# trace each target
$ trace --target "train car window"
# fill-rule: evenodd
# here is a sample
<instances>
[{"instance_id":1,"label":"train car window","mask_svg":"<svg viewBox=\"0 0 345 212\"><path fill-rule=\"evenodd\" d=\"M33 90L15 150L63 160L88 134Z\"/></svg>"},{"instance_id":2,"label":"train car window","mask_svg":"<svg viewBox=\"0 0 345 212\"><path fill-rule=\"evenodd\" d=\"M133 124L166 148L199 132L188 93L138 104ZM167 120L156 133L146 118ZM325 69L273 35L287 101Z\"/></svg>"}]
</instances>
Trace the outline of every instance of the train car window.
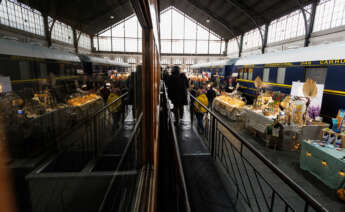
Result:
<instances>
[{"instance_id":1,"label":"train car window","mask_svg":"<svg viewBox=\"0 0 345 212\"><path fill-rule=\"evenodd\" d=\"M248 70L248 80L253 80L253 69L252 68Z\"/></svg>"},{"instance_id":2,"label":"train car window","mask_svg":"<svg viewBox=\"0 0 345 212\"><path fill-rule=\"evenodd\" d=\"M30 79L31 77L31 69L30 71L31 67L29 66L31 66L30 62L26 61L20 61L19 64L20 75L20 79L24 80L25 79Z\"/></svg>"},{"instance_id":3,"label":"train car window","mask_svg":"<svg viewBox=\"0 0 345 212\"><path fill-rule=\"evenodd\" d=\"M280 84L284 84L285 80L285 76L286 68L278 68L278 70L276 82Z\"/></svg>"},{"instance_id":4,"label":"train car window","mask_svg":"<svg viewBox=\"0 0 345 212\"><path fill-rule=\"evenodd\" d=\"M305 73L305 80L309 78L313 79L317 84L325 84L326 77L327 73L327 68L320 68L322 67L314 68L308 68L307 66Z\"/></svg>"},{"instance_id":5,"label":"train car window","mask_svg":"<svg viewBox=\"0 0 345 212\"><path fill-rule=\"evenodd\" d=\"M243 69L241 69L239 74L239 78L242 79L243 79Z\"/></svg>"},{"instance_id":6,"label":"train car window","mask_svg":"<svg viewBox=\"0 0 345 212\"><path fill-rule=\"evenodd\" d=\"M47 71L47 64L41 63L39 63L39 71L40 77L47 77L48 76Z\"/></svg>"},{"instance_id":7,"label":"train car window","mask_svg":"<svg viewBox=\"0 0 345 212\"><path fill-rule=\"evenodd\" d=\"M246 69L244 71L243 77L244 79L248 79L248 73Z\"/></svg>"},{"instance_id":8,"label":"train car window","mask_svg":"<svg viewBox=\"0 0 345 212\"><path fill-rule=\"evenodd\" d=\"M264 68L263 76L263 80L264 82L268 82L269 81L269 77L270 69L268 68Z\"/></svg>"}]
</instances>

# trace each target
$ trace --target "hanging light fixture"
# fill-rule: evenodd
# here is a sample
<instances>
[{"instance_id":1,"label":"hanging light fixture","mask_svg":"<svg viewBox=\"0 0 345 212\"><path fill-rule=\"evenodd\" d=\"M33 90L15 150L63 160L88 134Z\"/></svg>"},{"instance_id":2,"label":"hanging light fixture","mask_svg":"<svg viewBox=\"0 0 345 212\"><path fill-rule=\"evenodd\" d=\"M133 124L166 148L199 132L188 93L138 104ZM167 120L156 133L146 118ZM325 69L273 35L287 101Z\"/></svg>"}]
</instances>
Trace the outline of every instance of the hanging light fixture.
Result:
<instances>
[{"instance_id":1,"label":"hanging light fixture","mask_svg":"<svg viewBox=\"0 0 345 212\"><path fill-rule=\"evenodd\" d=\"M345 176L345 172L343 171L339 171L338 174L342 177L344 177Z\"/></svg>"},{"instance_id":2,"label":"hanging light fixture","mask_svg":"<svg viewBox=\"0 0 345 212\"><path fill-rule=\"evenodd\" d=\"M206 20L206 23L210 23L210 19L208 17Z\"/></svg>"},{"instance_id":3,"label":"hanging light fixture","mask_svg":"<svg viewBox=\"0 0 345 212\"><path fill-rule=\"evenodd\" d=\"M113 17L112 15L108 18L113 19L114 19L114 15Z\"/></svg>"}]
</instances>

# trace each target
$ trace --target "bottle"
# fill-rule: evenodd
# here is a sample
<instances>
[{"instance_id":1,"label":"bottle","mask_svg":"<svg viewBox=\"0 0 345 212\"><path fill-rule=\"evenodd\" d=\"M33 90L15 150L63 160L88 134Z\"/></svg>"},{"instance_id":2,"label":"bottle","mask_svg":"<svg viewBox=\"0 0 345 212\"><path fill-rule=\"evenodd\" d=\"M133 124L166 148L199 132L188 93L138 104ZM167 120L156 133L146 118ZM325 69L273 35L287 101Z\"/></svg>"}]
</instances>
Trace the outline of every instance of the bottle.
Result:
<instances>
[{"instance_id":1,"label":"bottle","mask_svg":"<svg viewBox=\"0 0 345 212\"><path fill-rule=\"evenodd\" d=\"M283 126L279 121L278 119L278 115L277 117L274 121L272 129L272 135L273 137L282 138L282 132L284 127Z\"/></svg>"},{"instance_id":2,"label":"bottle","mask_svg":"<svg viewBox=\"0 0 345 212\"><path fill-rule=\"evenodd\" d=\"M273 148L277 149L281 142L283 135L283 126L278 120L278 115L277 117L272 125L272 130L271 145L273 145Z\"/></svg>"}]
</instances>

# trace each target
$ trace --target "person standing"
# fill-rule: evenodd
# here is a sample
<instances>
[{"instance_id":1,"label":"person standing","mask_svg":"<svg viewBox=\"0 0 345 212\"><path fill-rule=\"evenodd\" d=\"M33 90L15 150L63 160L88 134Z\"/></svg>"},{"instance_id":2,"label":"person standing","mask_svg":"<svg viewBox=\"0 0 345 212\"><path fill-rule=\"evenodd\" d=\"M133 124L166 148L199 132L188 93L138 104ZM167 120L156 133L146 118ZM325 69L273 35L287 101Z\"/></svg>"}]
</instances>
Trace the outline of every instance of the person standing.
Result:
<instances>
[{"instance_id":1,"label":"person standing","mask_svg":"<svg viewBox=\"0 0 345 212\"><path fill-rule=\"evenodd\" d=\"M197 100L204 106L200 105L196 100L194 103L195 112L197 119L198 125L198 129L199 133L203 134L205 130L203 124L203 120L204 114L206 111L206 109L202 106L208 107L208 99L203 89L199 89L197 92L198 98L197 96Z\"/></svg>"},{"instance_id":2,"label":"person standing","mask_svg":"<svg viewBox=\"0 0 345 212\"><path fill-rule=\"evenodd\" d=\"M100 95L103 99L105 104L106 102L107 104L107 100L110 94L110 91L107 87L106 83L104 83L104 87L100 90Z\"/></svg>"},{"instance_id":3,"label":"person standing","mask_svg":"<svg viewBox=\"0 0 345 212\"><path fill-rule=\"evenodd\" d=\"M217 95L213 88L213 85L211 85L208 90L206 94L206 95L208 99L209 107L212 107L212 104L214 99Z\"/></svg>"},{"instance_id":4,"label":"person standing","mask_svg":"<svg viewBox=\"0 0 345 212\"><path fill-rule=\"evenodd\" d=\"M184 73L180 73L180 69L177 65L172 68L172 74L169 78L168 83L168 95L172 102L174 106L173 110L177 124L178 122L179 124L179 120L183 118L183 112L184 108L183 107L188 104L187 94L188 84L188 80L185 74Z\"/></svg>"},{"instance_id":5,"label":"person standing","mask_svg":"<svg viewBox=\"0 0 345 212\"><path fill-rule=\"evenodd\" d=\"M119 124L121 117L121 110L122 100L120 99L114 103L113 102L120 97L121 93L119 88L112 88L111 92L107 100L107 104L109 104L113 103L113 104L109 106L109 111L112 115L113 119L113 130L115 130L118 128L120 124Z\"/></svg>"}]
</instances>

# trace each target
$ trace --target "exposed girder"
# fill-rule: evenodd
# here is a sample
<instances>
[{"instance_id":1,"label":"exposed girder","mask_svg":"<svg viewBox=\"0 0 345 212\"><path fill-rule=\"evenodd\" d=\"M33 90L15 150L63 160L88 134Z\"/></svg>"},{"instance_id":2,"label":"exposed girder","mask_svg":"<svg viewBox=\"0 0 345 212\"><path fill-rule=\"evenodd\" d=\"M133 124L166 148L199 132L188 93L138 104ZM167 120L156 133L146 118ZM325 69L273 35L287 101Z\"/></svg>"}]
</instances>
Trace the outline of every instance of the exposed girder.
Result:
<instances>
[{"instance_id":1,"label":"exposed girder","mask_svg":"<svg viewBox=\"0 0 345 212\"><path fill-rule=\"evenodd\" d=\"M231 35L235 37L239 34L241 33L241 31L237 29L235 29L227 24L227 22L222 18L215 14L209 9L205 7L193 0L187 0L187 2L188 2L194 7L201 10L206 13L213 19L214 19L226 29Z\"/></svg>"},{"instance_id":2,"label":"exposed girder","mask_svg":"<svg viewBox=\"0 0 345 212\"><path fill-rule=\"evenodd\" d=\"M252 10L244 3L237 0L226 0L226 2L227 2L241 11L254 23L256 27L259 31L262 41L263 43L264 39L264 36L260 27L256 19L261 19L262 22L266 23L267 21L261 16L257 14Z\"/></svg>"}]
</instances>

